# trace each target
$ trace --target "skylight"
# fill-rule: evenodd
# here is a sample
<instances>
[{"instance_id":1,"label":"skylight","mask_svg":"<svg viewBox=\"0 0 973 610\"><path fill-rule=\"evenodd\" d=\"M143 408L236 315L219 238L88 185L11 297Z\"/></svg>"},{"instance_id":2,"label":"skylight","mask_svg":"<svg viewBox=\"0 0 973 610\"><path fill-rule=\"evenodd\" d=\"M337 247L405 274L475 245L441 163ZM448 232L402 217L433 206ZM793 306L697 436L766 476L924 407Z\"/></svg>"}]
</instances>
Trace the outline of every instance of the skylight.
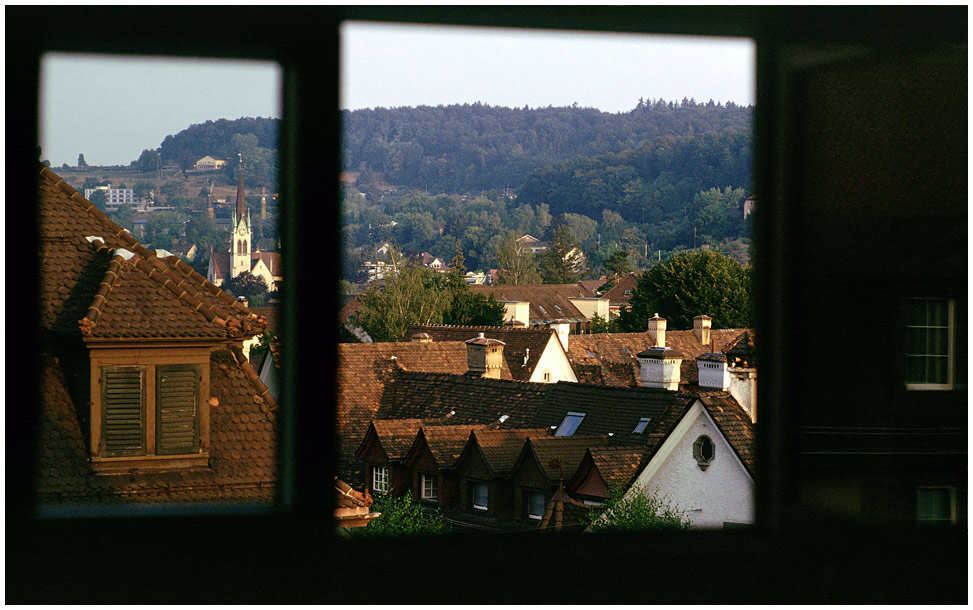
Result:
<instances>
[{"instance_id":1,"label":"skylight","mask_svg":"<svg viewBox=\"0 0 973 610\"><path fill-rule=\"evenodd\" d=\"M585 350L589 357L595 358L595 355L589 350L587 349Z\"/></svg>"},{"instance_id":2,"label":"skylight","mask_svg":"<svg viewBox=\"0 0 973 610\"><path fill-rule=\"evenodd\" d=\"M569 412L555 432L554 436L572 436L579 426L585 415L584 413L574 412Z\"/></svg>"},{"instance_id":3,"label":"skylight","mask_svg":"<svg viewBox=\"0 0 973 610\"><path fill-rule=\"evenodd\" d=\"M545 308L541 305L538 305L538 308L545 314L547 314L547 312Z\"/></svg>"},{"instance_id":4,"label":"skylight","mask_svg":"<svg viewBox=\"0 0 973 610\"><path fill-rule=\"evenodd\" d=\"M646 428L647 424L650 420L650 418L641 418L633 431L633 434L642 434Z\"/></svg>"}]
</instances>

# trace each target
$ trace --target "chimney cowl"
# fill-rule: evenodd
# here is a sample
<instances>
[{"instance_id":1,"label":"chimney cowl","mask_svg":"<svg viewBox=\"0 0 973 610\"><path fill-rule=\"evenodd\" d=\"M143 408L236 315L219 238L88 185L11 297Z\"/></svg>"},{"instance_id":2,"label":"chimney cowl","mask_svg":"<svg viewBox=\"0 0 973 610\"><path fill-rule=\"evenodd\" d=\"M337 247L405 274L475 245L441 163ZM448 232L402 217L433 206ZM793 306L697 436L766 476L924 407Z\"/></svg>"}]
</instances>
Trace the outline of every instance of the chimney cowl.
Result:
<instances>
[{"instance_id":1,"label":"chimney cowl","mask_svg":"<svg viewBox=\"0 0 973 610\"><path fill-rule=\"evenodd\" d=\"M637 357L641 358L662 359L668 360L675 359L683 359L683 355L670 347L657 347L653 346L648 348L637 354Z\"/></svg>"},{"instance_id":2,"label":"chimney cowl","mask_svg":"<svg viewBox=\"0 0 973 610\"><path fill-rule=\"evenodd\" d=\"M699 361L724 362L728 361L726 355L721 353L705 353L697 356L696 360Z\"/></svg>"}]
</instances>

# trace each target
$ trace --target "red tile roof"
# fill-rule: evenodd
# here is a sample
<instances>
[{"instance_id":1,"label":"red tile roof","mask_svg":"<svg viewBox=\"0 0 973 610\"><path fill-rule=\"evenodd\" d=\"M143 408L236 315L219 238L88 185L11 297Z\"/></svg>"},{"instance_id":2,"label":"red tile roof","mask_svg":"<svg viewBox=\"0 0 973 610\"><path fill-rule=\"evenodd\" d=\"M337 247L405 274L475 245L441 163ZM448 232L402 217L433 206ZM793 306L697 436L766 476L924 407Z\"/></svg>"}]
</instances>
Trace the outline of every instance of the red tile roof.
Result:
<instances>
[{"instance_id":1,"label":"red tile roof","mask_svg":"<svg viewBox=\"0 0 973 610\"><path fill-rule=\"evenodd\" d=\"M540 358L552 336L556 338L557 332L548 328L523 328L480 326L420 325L412 325L406 332L406 337L411 337L418 333L426 333L435 341L465 341L476 337L481 333L488 339L494 339L504 342L503 356L512 378L516 380L529 380L533 373Z\"/></svg>"},{"instance_id":2,"label":"red tile roof","mask_svg":"<svg viewBox=\"0 0 973 610\"><path fill-rule=\"evenodd\" d=\"M555 485L559 481L567 481L574 475L589 447L606 446L610 443L609 438L605 435L598 436L576 436L529 438L518 461L535 459L548 481L549 485Z\"/></svg>"},{"instance_id":3,"label":"red tile roof","mask_svg":"<svg viewBox=\"0 0 973 610\"><path fill-rule=\"evenodd\" d=\"M544 428L534 428L530 429L507 429L497 430L481 429L473 431L470 438L468 447L470 451L479 451L492 475L496 477L504 477L508 475L522 450L528 437L546 437L549 431Z\"/></svg>"},{"instance_id":4,"label":"red tile roof","mask_svg":"<svg viewBox=\"0 0 973 610\"><path fill-rule=\"evenodd\" d=\"M608 298L611 305L627 305L636 289L640 274L634 273L629 273L603 295L603 298Z\"/></svg>"},{"instance_id":5,"label":"red tile roof","mask_svg":"<svg viewBox=\"0 0 973 610\"><path fill-rule=\"evenodd\" d=\"M413 462L423 450L428 450L438 467L442 469L450 469L454 467L473 430L485 429L486 425L442 425L440 426L423 426L417 434L413 444L404 460L406 464Z\"/></svg>"},{"instance_id":6,"label":"red tile roof","mask_svg":"<svg viewBox=\"0 0 973 610\"><path fill-rule=\"evenodd\" d=\"M574 298L592 298L583 285L575 284L524 285L470 285L473 292L487 295L492 294L498 301L524 301L529 302L529 316L531 324L548 323L558 319L565 319L575 321L583 321L588 320L569 299Z\"/></svg>"}]
</instances>

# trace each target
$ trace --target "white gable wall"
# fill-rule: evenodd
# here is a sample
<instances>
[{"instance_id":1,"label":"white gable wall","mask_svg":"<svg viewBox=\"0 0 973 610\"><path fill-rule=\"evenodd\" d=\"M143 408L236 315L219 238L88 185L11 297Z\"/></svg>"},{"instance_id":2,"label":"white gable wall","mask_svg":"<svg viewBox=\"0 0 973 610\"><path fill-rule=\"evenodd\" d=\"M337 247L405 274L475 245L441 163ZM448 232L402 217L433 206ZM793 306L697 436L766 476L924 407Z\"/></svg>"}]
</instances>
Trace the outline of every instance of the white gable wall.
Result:
<instances>
[{"instance_id":1,"label":"white gable wall","mask_svg":"<svg viewBox=\"0 0 973 610\"><path fill-rule=\"evenodd\" d=\"M544 371L550 371L551 375L549 382L554 383L561 381L578 382L577 378L557 336L552 333L529 381L534 382L545 382Z\"/></svg>"},{"instance_id":2,"label":"white gable wall","mask_svg":"<svg viewBox=\"0 0 973 610\"><path fill-rule=\"evenodd\" d=\"M753 523L754 517L753 481L734 451L700 402L696 401L639 477L629 493L640 490L646 494L668 499L673 506L683 510L688 518L699 528L722 528L725 522L742 523ZM693 444L700 435L707 435L715 445L714 458L705 471L701 470L693 454Z\"/></svg>"}]
</instances>

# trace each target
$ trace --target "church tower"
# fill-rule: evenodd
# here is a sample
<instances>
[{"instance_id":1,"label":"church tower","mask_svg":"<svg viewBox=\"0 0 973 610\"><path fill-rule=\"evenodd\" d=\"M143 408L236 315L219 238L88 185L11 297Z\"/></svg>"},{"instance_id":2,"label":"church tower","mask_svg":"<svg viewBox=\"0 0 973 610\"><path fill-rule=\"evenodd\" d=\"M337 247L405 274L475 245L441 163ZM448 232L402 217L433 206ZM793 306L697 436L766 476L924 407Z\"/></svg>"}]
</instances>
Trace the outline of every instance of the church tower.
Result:
<instances>
[{"instance_id":1,"label":"church tower","mask_svg":"<svg viewBox=\"0 0 973 610\"><path fill-rule=\"evenodd\" d=\"M242 154L240 154L238 186L235 209L232 214L231 225L233 229L230 246L231 260L231 277L236 277L242 273L251 271L252 230L249 211L246 203L242 175Z\"/></svg>"}]
</instances>

